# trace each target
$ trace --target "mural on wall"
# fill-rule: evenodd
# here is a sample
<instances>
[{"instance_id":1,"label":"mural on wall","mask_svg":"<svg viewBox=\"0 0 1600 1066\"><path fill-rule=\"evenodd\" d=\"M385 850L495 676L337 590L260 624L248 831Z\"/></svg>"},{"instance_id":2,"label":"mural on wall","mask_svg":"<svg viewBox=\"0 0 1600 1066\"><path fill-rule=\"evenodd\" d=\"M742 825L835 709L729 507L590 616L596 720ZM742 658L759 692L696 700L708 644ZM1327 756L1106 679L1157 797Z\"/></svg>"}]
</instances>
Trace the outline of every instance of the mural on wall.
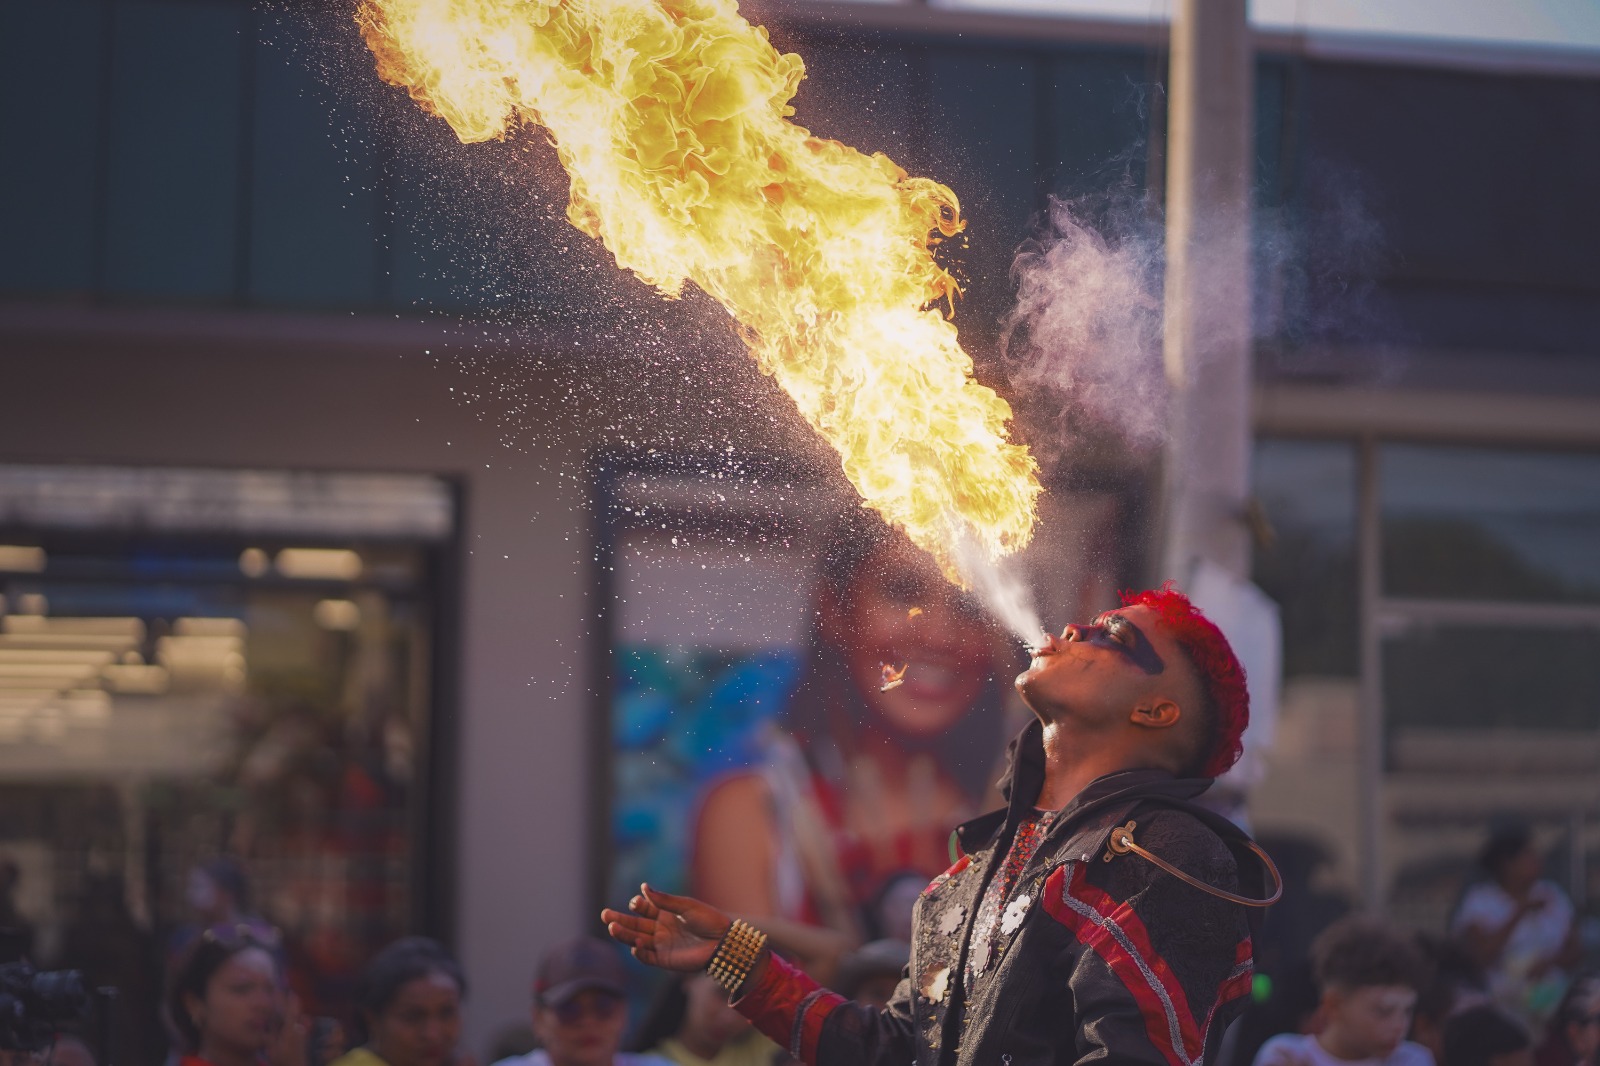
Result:
<instances>
[{"instance_id":1,"label":"mural on wall","mask_svg":"<svg viewBox=\"0 0 1600 1066\"><path fill-rule=\"evenodd\" d=\"M823 480L777 471L656 462L612 468L601 476L605 528L601 566L611 639L608 690L611 813L602 882L609 898L626 898L641 881L700 896L726 909L760 918L776 942L803 962L824 970L850 947L878 937L908 938L911 901L951 862L951 829L961 821L997 804L1006 743L1024 719L1010 683L1025 661L1019 648L967 595L947 582L931 560ZM1073 499L1061 524L1073 543L1096 541L1120 511L1112 499ZM1082 582L1081 545L1058 574L1051 617L1065 617L1070 605L1110 597L1110 589ZM1064 543L1059 536L1041 545L1057 561Z\"/></svg>"}]
</instances>

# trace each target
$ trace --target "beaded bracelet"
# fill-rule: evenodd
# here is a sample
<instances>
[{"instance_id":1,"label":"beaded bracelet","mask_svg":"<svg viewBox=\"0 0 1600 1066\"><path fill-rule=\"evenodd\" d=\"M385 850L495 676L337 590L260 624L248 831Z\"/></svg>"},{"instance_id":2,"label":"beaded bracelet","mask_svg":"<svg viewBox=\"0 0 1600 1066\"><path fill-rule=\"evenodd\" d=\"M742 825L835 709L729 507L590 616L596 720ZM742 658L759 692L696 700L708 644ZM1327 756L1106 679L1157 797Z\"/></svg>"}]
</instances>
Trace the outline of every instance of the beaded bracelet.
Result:
<instances>
[{"instance_id":1,"label":"beaded bracelet","mask_svg":"<svg viewBox=\"0 0 1600 1066\"><path fill-rule=\"evenodd\" d=\"M767 935L743 920L736 919L729 926L705 970L731 997L735 997L749 975L767 942Z\"/></svg>"}]
</instances>

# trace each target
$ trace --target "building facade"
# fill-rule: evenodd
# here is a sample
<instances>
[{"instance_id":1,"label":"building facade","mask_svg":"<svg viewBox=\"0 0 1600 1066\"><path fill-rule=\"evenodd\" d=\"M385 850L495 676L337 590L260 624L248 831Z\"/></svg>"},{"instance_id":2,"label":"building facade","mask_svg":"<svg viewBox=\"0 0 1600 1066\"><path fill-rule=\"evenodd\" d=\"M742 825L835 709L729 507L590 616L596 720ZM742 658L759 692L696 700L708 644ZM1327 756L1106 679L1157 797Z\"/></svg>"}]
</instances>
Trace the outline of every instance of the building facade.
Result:
<instances>
[{"instance_id":1,"label":"building facade","mask_svg":"<svg viewBox=\"0 0 1600 1066\"><path fill-rule=\"evenodd\" d=\"M595 474L606 455L782 455L826 478L827 458L702 304L659 302L568 226L559 168L532 135L467 150L399 93L382 88L345 12L307 3L259 9L231 0L14 0L0 9L0 45L19 97L2 115L0 333L8 403L0 427L0 659L20 678L0 700L0 851L18 862L39 958L62 961L94 898L111 898L130 959L157 957L185 920L185 871L216 851L249 856L262 909L293 935L296 973L314 1002L336 1003L364 951L402 930L427 930L453 943L468 967L472 1050L522 1015L537 951L594 923L608 864L608 607ZM1595 900L1600 849L1600 243L1600 57L1259 34L1255 72L1255 576L1284 614L1284 699L1253 812L1261 834L1303 846L1330 885L1429 926L1444 921L1486 823L1508 813L1532 819L1580 903ZM1165 54L1159 27L795 2L770 17L775 42L806 57L798 121L956 188L970 228L953 261L968 291L957 318L988 380L1004 379L998 350L1014 252L1053 195L1120 240L1158 233ZM1055 489L1115 496L1131 538L1102 589L1048 597L1078 604L1150 575L1140 531L1149 470L1114 458L1066 469Z\"/></svg>"}]
</instances>

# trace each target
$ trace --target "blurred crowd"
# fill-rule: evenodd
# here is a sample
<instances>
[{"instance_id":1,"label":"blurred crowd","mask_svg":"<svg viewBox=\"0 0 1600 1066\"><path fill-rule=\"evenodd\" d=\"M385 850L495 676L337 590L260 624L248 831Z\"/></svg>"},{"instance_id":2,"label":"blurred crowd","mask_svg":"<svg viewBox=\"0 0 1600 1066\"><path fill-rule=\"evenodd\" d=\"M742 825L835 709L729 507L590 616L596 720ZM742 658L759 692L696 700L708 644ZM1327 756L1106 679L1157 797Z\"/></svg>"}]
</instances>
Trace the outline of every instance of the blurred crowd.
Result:
<instances>
[{"instance_id":1,"label":"blurred crowd","mask_svg":"<svg viewBox=\"0 0 1600 1066\"><path fill-rule=\"evenodd\" d=\"M1479 855L1479 878L1464 888L1446 929L1416 931L1361 914L1337 915L1338 906L1312 892L1287 895L1280 911L1269 914L1258 949L1258 970L1252 1005L1230 1034L1223 1050L1223 1066L1566 1066L1593 1066L1600 1043L1600 977L1573 903L1559 885L1546 878L1534 834L1526 824L1507 821L1488 833Z\"/></svg>"},{"instance_id":2,"label":"blurred crowd","mask_svg":"<svg viewBox=\"0 0 1600 1066\"><path fill-rule=\"evenodd\" d=\"M1585 968L1585 949L1573 905L1559 886L1545 878L1534 837L1524 825L1504 825L1491 832L1480 854L1483 877L1464 890L1447 931L1410 932L1374 916L1323 912L1323 927L1296 958L1283 919L1264 928L1260 946L1271 971L1258 970L1252 1005L1223 1042L1220 1066L1600 1066L1600 975ZM158 1012L170 1047L165 1066L476 1066L480 1059L463 1047L461 1020L467 985L458 962L437 941L413 936L393 941L366 962L344 1017L307 1017L288 985L280 935L269 921L244 909L248 888L239 864L218 858L193 870L189 895L194 921L172 933ZM609 941L580 936L550 948L534 967L527 1024L506 1031L484 1058L493 1066L784 1066L792 1060L734 1011L717 985L702 974L667 980L641 997L638 973ZM840 993L877 1006L888 1004L908 962L909 946L901 939L869 941L832 962L830 979ZM7 1066L105 1066L104 1030L68 1025L44 1047L6 1049ZM26 938L7 896L0 900L0 923L15 944ZM126 988L131 1003L158 994L153 974L147 988Z\"/></svg>"}]
</instances>

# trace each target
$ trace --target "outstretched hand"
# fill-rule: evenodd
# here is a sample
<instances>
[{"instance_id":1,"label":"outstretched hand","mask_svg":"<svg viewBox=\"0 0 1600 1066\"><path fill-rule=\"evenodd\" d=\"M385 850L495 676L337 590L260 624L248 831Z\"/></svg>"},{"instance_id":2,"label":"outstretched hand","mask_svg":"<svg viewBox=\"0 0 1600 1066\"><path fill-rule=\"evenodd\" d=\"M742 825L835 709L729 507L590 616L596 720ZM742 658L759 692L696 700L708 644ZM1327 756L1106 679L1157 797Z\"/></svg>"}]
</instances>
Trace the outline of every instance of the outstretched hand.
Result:
<instances>
[{"instance_id":1,"label":"outstretched hand","mask_svg":"<svg viewBox=\"0 0 1600 1066\"><path fill-rule=\"evenodd\" d=\"M629 901L627 913L609 909L603 910L601 916L609 934L617 941L629 947L636 958L648 964L681 972L695 972L705 968L731 923L729 917L710 905L689 897L672 895L642 884L639 893Z\"/></svg>"}]
</instances>

